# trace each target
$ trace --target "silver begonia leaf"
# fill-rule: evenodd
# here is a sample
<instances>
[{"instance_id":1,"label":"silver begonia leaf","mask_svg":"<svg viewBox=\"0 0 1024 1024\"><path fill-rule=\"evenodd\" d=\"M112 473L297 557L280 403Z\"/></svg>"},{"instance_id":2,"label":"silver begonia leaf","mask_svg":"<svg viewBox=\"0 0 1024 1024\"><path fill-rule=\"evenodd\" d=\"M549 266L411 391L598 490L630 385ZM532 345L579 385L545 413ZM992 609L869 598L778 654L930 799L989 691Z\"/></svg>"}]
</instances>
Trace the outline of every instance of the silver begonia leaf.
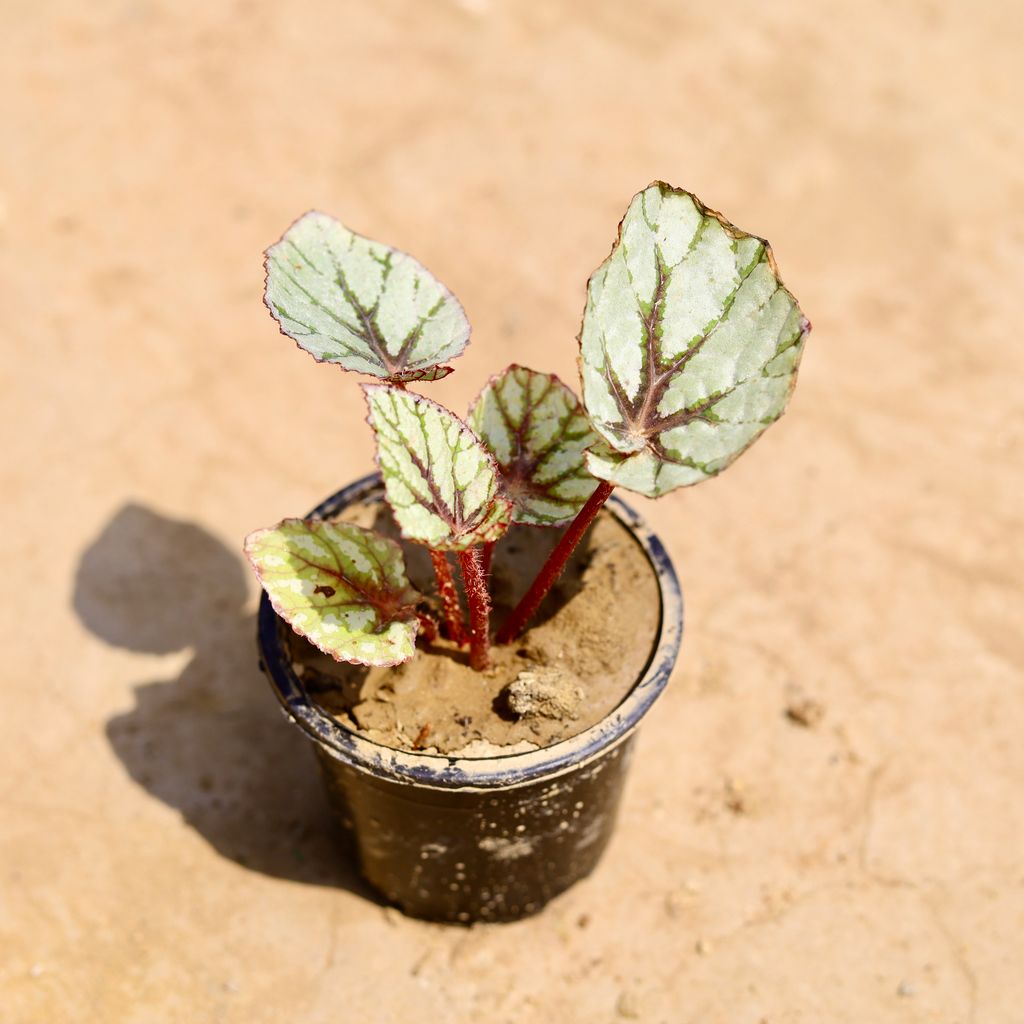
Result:
<instances>
[{"instance_id":1,"label":"silver begonia leaf","mask_svg":"<svg viewBox=\"0 0 1024 1024\"><path fill-rule=\"evenodd\" d=\"M499 540L511 523L512 501L501 492L496 462L472 430L447 409L426 398L392 386L369 384L363 386L370 412L369 420L377 439L379 464L388 502L403 536L434 550L462 551L473 546Z\"/></svg>"},{"instance_id":2,"label":"silver begonia leaf","mask_svg":"<svg viewBox=\"0 0 1024 1024\"><path fill-rule=\"evenodd\" d=\"M414 258L398 250L356 234L328 215L313 211L302 216L266 254L266 304L285 334L317 359L391 381L436 380L452 371L442 363L463 353L471 330L463 309L457 298Z\"/></svg>"},{"instance_id":3,"label":"silver begonia leaf","mask_svg":"<svg viewBox=\"0 0 1024 1024\"><path fill-rule=\"evenodd\" d=\"M419 626L415 607L421 596L408 581L401 546L374 532L349 523L288 518L272 528L255 531L246 538L245 551L276 612L299 634L339 661L376 666L391 666L410 659L415 652L415 640Z\"/></svg>"},{"instance_id":4,"label":"silver begonia leaf","mask_svg":"<svg viewBox=\"0 0 1024 1024\"><path fill-rule=\"evenodd\" d=\"M557 376L513 365L489 381L469 412L469 422L498 463L505 492L514 502L513 521L541 526L562 526L576 516L599 483L586 469L583 453L598 440L577 397Z\"/></svg>"},{"instance_id":5,"label":"silver begonia leaf","mask_svg":"<svg viewBox=\"0 0 1024 1024\"><path fill-rule=\"evenodd\" d=\"M688 192L657 182L634 197L623 220L612 253L591 277L580 340L584 402L591 421L605 442L586 453L588 470L599 478L652 497L705 480L731 464L784 410L793 387L809 324L791 293L782 284L768 243L735 227Z\"/></svg>"}]
</instances>

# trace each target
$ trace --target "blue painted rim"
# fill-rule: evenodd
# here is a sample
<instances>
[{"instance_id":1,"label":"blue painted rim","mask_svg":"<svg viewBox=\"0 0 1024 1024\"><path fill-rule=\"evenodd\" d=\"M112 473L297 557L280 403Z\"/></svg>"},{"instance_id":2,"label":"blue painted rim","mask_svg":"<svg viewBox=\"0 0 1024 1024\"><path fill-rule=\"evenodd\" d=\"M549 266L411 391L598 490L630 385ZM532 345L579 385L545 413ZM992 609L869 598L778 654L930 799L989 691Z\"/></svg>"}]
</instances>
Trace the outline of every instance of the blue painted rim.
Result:
<instances>
[{"instance_id":1,"label":"blue painted rim","mask_svg":"<svg viewBox=\"0 0 1024 1024\"><path fill-rule=\"evenodd\" d=\"M622 703L599 723L573 737L539 750L488 758L465 758L408 752L382 746L344 728L310 700L287 658L279 630L288 628L276 615L265 592L262 596L258 617L258 641L264 669L289 719L331 755L378 778L440 789L489 789L518 786L553 777L578 768L600 756L625 739L634 730L667 684L678 656L683 630L683 599L675 569L661 541L630 506L613 493L606 506L641 546L655 573L661 600L661 615L652 655L640 680ZM370 498L381 489L380 475L375 473L354 482L321 503L309 516L319 518L332 518L349 505Z\"/></svg>"}]
</instances>

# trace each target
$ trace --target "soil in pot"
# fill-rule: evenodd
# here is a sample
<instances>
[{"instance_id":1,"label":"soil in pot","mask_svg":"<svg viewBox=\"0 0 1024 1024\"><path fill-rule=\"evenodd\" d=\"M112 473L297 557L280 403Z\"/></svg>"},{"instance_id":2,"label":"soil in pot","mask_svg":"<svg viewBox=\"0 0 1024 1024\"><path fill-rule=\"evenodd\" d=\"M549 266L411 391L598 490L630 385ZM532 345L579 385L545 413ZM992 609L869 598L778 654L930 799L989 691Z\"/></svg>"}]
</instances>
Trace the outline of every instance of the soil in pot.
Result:
<instances>
[{"instance_id":1,"label":"soil in pot","mask_svg":"<svg viewBox=\"0 0 1024 1024\"><path fill-rule=\"evenodd\" d=\"M397 749L466 757L490 757L539 748L569 738L593 726L618 706L644 671L655 643L660 614L657 583L646 556L624 527L607 511L601 513L570 561L562 577L519 642L492 649L492 668L483 674L470 669L467 652L442 639L421 647L413 661L394 668L374 669L338 663L289 630L285 637L288 654L310 697L343 726L383 745ZM516 526L497 544L492 567L493 625L500 622L529 585L562 531ZM348 507L338 518L377 530L403 543L411 582L425 595L436 595L428 552L420 545L402 542L387 506L377 498Z\"/></svg>"}]
</instances>

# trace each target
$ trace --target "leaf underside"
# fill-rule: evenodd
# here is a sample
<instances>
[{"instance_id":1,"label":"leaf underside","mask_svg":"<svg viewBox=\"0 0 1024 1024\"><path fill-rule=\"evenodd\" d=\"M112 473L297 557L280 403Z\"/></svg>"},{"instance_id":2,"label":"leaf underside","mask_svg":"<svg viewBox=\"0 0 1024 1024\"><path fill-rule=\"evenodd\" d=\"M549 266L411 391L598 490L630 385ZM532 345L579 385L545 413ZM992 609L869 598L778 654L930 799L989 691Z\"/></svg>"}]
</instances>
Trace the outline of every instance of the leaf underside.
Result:
<instances>
[{"instance_id":1,"label":"leaf underside","mask_svg":"<svg viewBox=\"0 0 1024 1024\"><path fill-rule=\"evenodd\" d=\"M490 380L470 410L469 422L498 463L505 492L513 501L513 521L538 526L560 526L573 519L597 486L597 481L586 469L583 452L599 440L577 396L555 376L514 365Z\"/></svg>"},{"instance_id":2,"label":"leaf underside","mask_svg":"<svg viewBox=\"0 0 1024 1024\"><path fill-rule=\"evenodd\" d=\"M793 387L809 324L790 292L781 284L768 243L738 229L687 192L657 182L632 199L611 254L590 279L580 343L584 401L593 424L606 443L586 453L588 470L602 479L652 497L707 479L731 464L784 410Z\"/></svg>"},{"instance_id":3,"label":"leaf underside","mask_svg":"<svg viewBox=\"0 0 1024 1024\"><path fill-rule=\"evenodd\" d=\"M396 665L413 657L418 626L415 606L422 596L409 584L400 545L373 532L351 524L286 518L274 528L256 531L245 539L245 551L276 612L300 634L336 660L372 666Z\"/></svg>"},{"instance_id":4,"label":"leaf underside","mask_svg":"<svg viewBox=\"0 0 1024 1024\"><path fill-rule=\"evenodd\" d=\"M379 463L389 504L404 537L434 549L461 551L478 544L497 540L507 529L511 520L512 502L500 492L497 466L476 435L448 410L424 397L384 385L364 385L370 412L369 421L377 436Z\"/></svg>"},{"instance_id":5,"label":"leaf underside","mask_svg":"<svg viewBox=\"0 0 1024 1024\"><path fill-rule=\"evenodd\" d=\"M415 259L404 253L351 232L333 217L314 211L303 215L266 254L266 304L284 332L319 361L337 363L344 368L397 382L439 379L452 371L442 363L463 353L471 330L462 306L454 296Z\"/></svg>"}]
</instances>

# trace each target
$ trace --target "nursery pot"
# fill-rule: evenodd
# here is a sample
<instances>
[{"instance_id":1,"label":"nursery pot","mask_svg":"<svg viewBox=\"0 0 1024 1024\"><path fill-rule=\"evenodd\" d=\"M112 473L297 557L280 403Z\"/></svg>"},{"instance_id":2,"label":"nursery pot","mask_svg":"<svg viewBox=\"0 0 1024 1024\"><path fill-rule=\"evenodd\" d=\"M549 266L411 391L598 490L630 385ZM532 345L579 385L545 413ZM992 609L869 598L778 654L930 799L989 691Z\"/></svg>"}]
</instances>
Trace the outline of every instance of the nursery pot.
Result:
<instances>
[{"instance_id":1,"label":"nursery pot","mask_svg":"<svg viewBox=\"0 0 1024 1024\"><path fill-rule=\"evenodd\" d=\"M571 738L535 751L483 759L414 753L383 746L346 729L310 700L286 653L281 633L288 630L263 594L258 623L261 664L289 720L305 732L314 745L333 810L350 839L363 875L384 898L412 916L455 922L512 920L534 912L594 869L612 833L637 726L665 686L677 657L683 628L682 601L678 580L665 548L629 506L613 495L606 506L642 549L656 578L660 597L660 619L648 664L621 704L597 724ZM332 519L349 505L382 496L382 486L376 473L352 484L322 503L311 516Z\"/></svg>"}]
</instances>

